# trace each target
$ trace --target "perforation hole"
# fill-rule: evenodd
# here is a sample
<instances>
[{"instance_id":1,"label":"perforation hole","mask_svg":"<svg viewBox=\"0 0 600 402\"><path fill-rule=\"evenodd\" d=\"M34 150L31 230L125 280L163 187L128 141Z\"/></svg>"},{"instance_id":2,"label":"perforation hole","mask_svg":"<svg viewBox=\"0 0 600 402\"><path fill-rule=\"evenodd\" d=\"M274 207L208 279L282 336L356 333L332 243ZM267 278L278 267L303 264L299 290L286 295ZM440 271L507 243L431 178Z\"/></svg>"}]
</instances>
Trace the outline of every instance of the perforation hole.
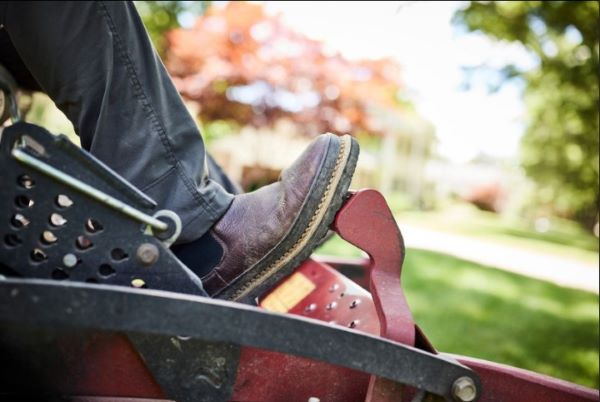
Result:
<instances>
[{"instance_id":1,"label":"perforation hole","mask_svg":"<svg viewBox=\"0 0 600 402\"><path fill-rule=\"evenodd\" d=\"M69 274L63 270L58 268L56 269L54 269L51 274L52 279L59 280L64 280L69 278Z\"/></svg>"},{"instance_id":2,"label":"perforation hole","mask_svg":"<svg viewBox=\"0 0 600 402\"><path fill-rule=\"evenodd\" d=\"M76 240L76 247L80 250L86 250L92 247L93 245L92 241L87 238L88 237L82 236L78 236Z\"/></svg>"},{"instance_id":3,"label":"perforation hole","mask_svg":"<svg viewBox=\"0 0 600 402\"><path fill-rule=\"evenodd\" d=\"M24 215L17 213L11 217L11 224L14 228L19 229L27 227L30 223L30 220L25 217Z\"/></svg>"},{"instance_id":4,"label":"perforation hole","mask_svg":"<svg viewBox=\"0 0 600 402\"><path fill-rule=\"evenodd\" d=\"M349 328L355 328L359 325L360 321L358 320L355 320L351 321L348 325Z\"/></svg>"},{"instance_id":5,"label":"perforation hole","mask_svg":"<svg viewBox=\"0 0 600 402\"><path fill-rule=\"evenodd\" d=\"M61 208L67 208L73 205L73 201L66 195L62 194L60 194L56 197L55 201L56 205Z\"/></svg>"},{"instance_id":6,"label":"perforation hole","mask_svg":"<svg viewBox=\"0 0 600 402\"><path fill-rule=\"evenodd\" d=\"M15 205L19 208L23 209L32 207L34 205L34 201L30 198L24 195L18 195L15 199Z\"/></svg>"},{"instance_id":7,"label":"perforation hole","mask_svg":"<svg viewBox=\"0 0 600 402\"><path fill-rule=\"evenodd\" d=\"M7 234L4 238L4 243L9 247L16 247L22 244L23 243L22 239L18 236L14 234Z\"/></svg>"},{"instance_id":8,"label":"perforation hole","mask_svg":"<svg viewBox=\"0 0 600 402\"><path fill-rule=\"evenodd\" d=\"M135 288L147 288L145 281L139 278L138 278L131 280L131 286Z\"/></svg>"},{"instance_id":9,"label":"perforation hole","mask_svg":"<svg viewBox=\"0 0 600 402\"><path fill-rule=\"evenodd\" d=\"M29 175L25 174L21 175L17 178L17 184L22 188L27 190L32 188L35 186L35 182Z\"/></svg>"},{"instance_id":10,"label":"perforation hole","mask_svg":"<svg viewBox=\"0 0 600 402\"><path fill-rule=\"evenodd\" d=\"M46 245L51 245L57 242L57 238L51 231L47 231L47 230L43 232L41 236L41 242Z\"/></svg>"},{"instance_id":11,"label":"perforation hole","mask_svg":"<svg viewBox=\"0 0 600 402\"><path fill-rule=\"evenodd\" d=\"M85 227L86 231L92 234L95 233L102 231L104 228L101 222L95 219L91 218L90 218L86 220Z\"/></svg>"},{"instance_id":12,"label":"perforation hole","mask_svg":"<svg viewBox=\"0 0 600 402\"><path fill-rule=\"evenodd\" d=\"M38 263L42 262L47 260L48 258L47 254L39 248L35 248L31 251L30 256L32 261Z\"/></svg>"},{"instance_id":13,"label":"perforation hole","mask_svg":"<svg viewBox=\"0 0 600 402\"><path fill-rule=\"evenodd\" d=\"M357 307L361 302L359 299L356 299L352 301L349 307L351 309L353 309Z\"/></svg>"},{"instance_id":14,"label":"perforation hole","mask_svg":"<svg viewBox=\"0 0 600 402\"><path fill-rule=\"evenodd\" d=\"M108 264L101 264L98 271L100 275L104 277L108 277L113 275L117 272Z\"/></svg>"},{"instance_id":15,"label":"perforation hole","mask_svg":"<svg viewBox=\"0 0 600 402\"><path fill-rule=\"evenodd\" d=\"M115 261L120 261L124 260L128 258L128 254L123 250L120 248L116 248L111 250L111 258Z\"/></svg>"},{"instance_id":16,"label":"perforation hole","mask_svg":"<svg viewBox=\"0 0 600 402\"><path fill-rule=\"evenodd\" d=\"M52 226L57 227L61 227L65 225L68 221L61 215L57 213L52 213L49 218L49 221Z\"/></svg>"}]
</instances>

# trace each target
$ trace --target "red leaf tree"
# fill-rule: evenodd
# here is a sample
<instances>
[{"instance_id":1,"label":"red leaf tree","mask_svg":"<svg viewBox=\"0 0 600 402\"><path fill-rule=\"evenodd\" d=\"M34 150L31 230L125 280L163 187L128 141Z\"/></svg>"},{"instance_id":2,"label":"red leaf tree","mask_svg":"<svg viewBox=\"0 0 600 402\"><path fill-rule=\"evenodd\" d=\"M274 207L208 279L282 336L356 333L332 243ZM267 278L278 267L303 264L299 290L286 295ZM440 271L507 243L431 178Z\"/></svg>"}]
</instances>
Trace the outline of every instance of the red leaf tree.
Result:
<instances>
[{"instance_id":1,"label":"red leaf tree","mask_svg":"<svg viewBox=\"0 0 600 402\"><path fill-rule=\"evenodd\" d=\"M338 54L331 54L322 43L308 38L286 27L280 17L267 15L261 5L230 1L225 8L211 8L189 29L176 29L167 34L166 65L184 99L198 103L200 118L205 122L217 120L232 120L242 125L267 126L284 117L294 122L302 133L312 136L323 132L383 134L384 126L374 121L374 115L396 116L402 112L398 96L401 86L399 65L390 59L351 61Z\"/></svg>"}]
</instances>

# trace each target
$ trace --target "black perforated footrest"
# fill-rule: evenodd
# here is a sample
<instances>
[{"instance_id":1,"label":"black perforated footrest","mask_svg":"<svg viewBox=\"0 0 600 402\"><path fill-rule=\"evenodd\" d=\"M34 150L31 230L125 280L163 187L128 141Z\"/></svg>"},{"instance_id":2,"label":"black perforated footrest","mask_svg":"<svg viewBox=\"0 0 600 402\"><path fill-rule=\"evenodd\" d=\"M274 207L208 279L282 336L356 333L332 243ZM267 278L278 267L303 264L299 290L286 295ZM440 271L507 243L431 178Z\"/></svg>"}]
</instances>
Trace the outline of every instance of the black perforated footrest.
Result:
<instances>
[{"instance_id":1,"label":"black perforated footrest","mask_svg":"<svg viewBox=\"0 0 600 402\"><path fill-rule=\"evenodd\" d=\"M7 276L75 281L165 290L205 296L200 280L171 253L161 238L174 234L178 219L173 213L159 214L155 203L99 161L73 144L64 136L54 136L38 126L19 122L4 130L0 145L0 274ZM133 212L169 229L160 232L150 230L150 224L137 217ZM67 180L74 180L101 195L93 197Z\"/></svg>"}]
</instances>

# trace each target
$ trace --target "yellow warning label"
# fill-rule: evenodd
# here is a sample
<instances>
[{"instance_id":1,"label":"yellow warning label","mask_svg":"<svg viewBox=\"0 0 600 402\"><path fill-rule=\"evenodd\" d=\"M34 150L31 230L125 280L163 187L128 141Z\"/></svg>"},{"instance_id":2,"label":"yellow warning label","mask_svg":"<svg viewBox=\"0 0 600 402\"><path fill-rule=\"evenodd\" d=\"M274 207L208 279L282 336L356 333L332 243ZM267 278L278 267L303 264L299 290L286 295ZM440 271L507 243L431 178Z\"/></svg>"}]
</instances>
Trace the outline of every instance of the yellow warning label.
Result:
<instances>
[{"instance_id":1,"label":"yellow warning label","mask_svg":"<svg viewBox=\"0 0 600 402\"><path fill-rule=\"evenodd\" d=\"M316 285L301 273L300 272L296 272L269 294L260 304L266 310L277 312L284 313L289 311L316 288Z\"/></svg>"}]
</instances>

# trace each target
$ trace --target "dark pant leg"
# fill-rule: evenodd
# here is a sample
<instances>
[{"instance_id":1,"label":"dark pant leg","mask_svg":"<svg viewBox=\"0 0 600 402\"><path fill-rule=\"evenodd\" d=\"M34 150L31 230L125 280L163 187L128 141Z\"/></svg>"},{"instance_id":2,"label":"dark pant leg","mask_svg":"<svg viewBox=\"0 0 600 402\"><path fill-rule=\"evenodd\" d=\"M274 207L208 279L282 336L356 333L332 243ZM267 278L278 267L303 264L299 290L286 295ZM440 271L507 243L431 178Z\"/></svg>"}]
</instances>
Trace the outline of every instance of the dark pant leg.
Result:
<instances>
[{"instance_id":1,"label":"dark pant leg","mask_svg":"<svg viewBox=\"0 0 600 402\"><path fill-rule=\"evenodd\" d=\"M5 29L0 29L0 63L14 78L19 88L21 89L33 91L41 91L41 88L24 64L13 45ZM1 12L1 5L0 7L0 14Z\"/></svg>"},{"instance_id":2,"label":"dark pant leg","mask_svg":"<svg viewBox=\"0 0 600 402\"><path fill-rule=\"evenodd\" d=\"M0 2L0 20L24 64L42 88L73 123L84 147L114 170L157 201L160 207L173 210L181 217L184 227L179 243L196 239L206 232L225 211L232 201L232 195L208 177L204 144L196 125L184 106L163 65L153 48L140 18L131 2L99 2Z\"/></svg>"}]
</instances>

